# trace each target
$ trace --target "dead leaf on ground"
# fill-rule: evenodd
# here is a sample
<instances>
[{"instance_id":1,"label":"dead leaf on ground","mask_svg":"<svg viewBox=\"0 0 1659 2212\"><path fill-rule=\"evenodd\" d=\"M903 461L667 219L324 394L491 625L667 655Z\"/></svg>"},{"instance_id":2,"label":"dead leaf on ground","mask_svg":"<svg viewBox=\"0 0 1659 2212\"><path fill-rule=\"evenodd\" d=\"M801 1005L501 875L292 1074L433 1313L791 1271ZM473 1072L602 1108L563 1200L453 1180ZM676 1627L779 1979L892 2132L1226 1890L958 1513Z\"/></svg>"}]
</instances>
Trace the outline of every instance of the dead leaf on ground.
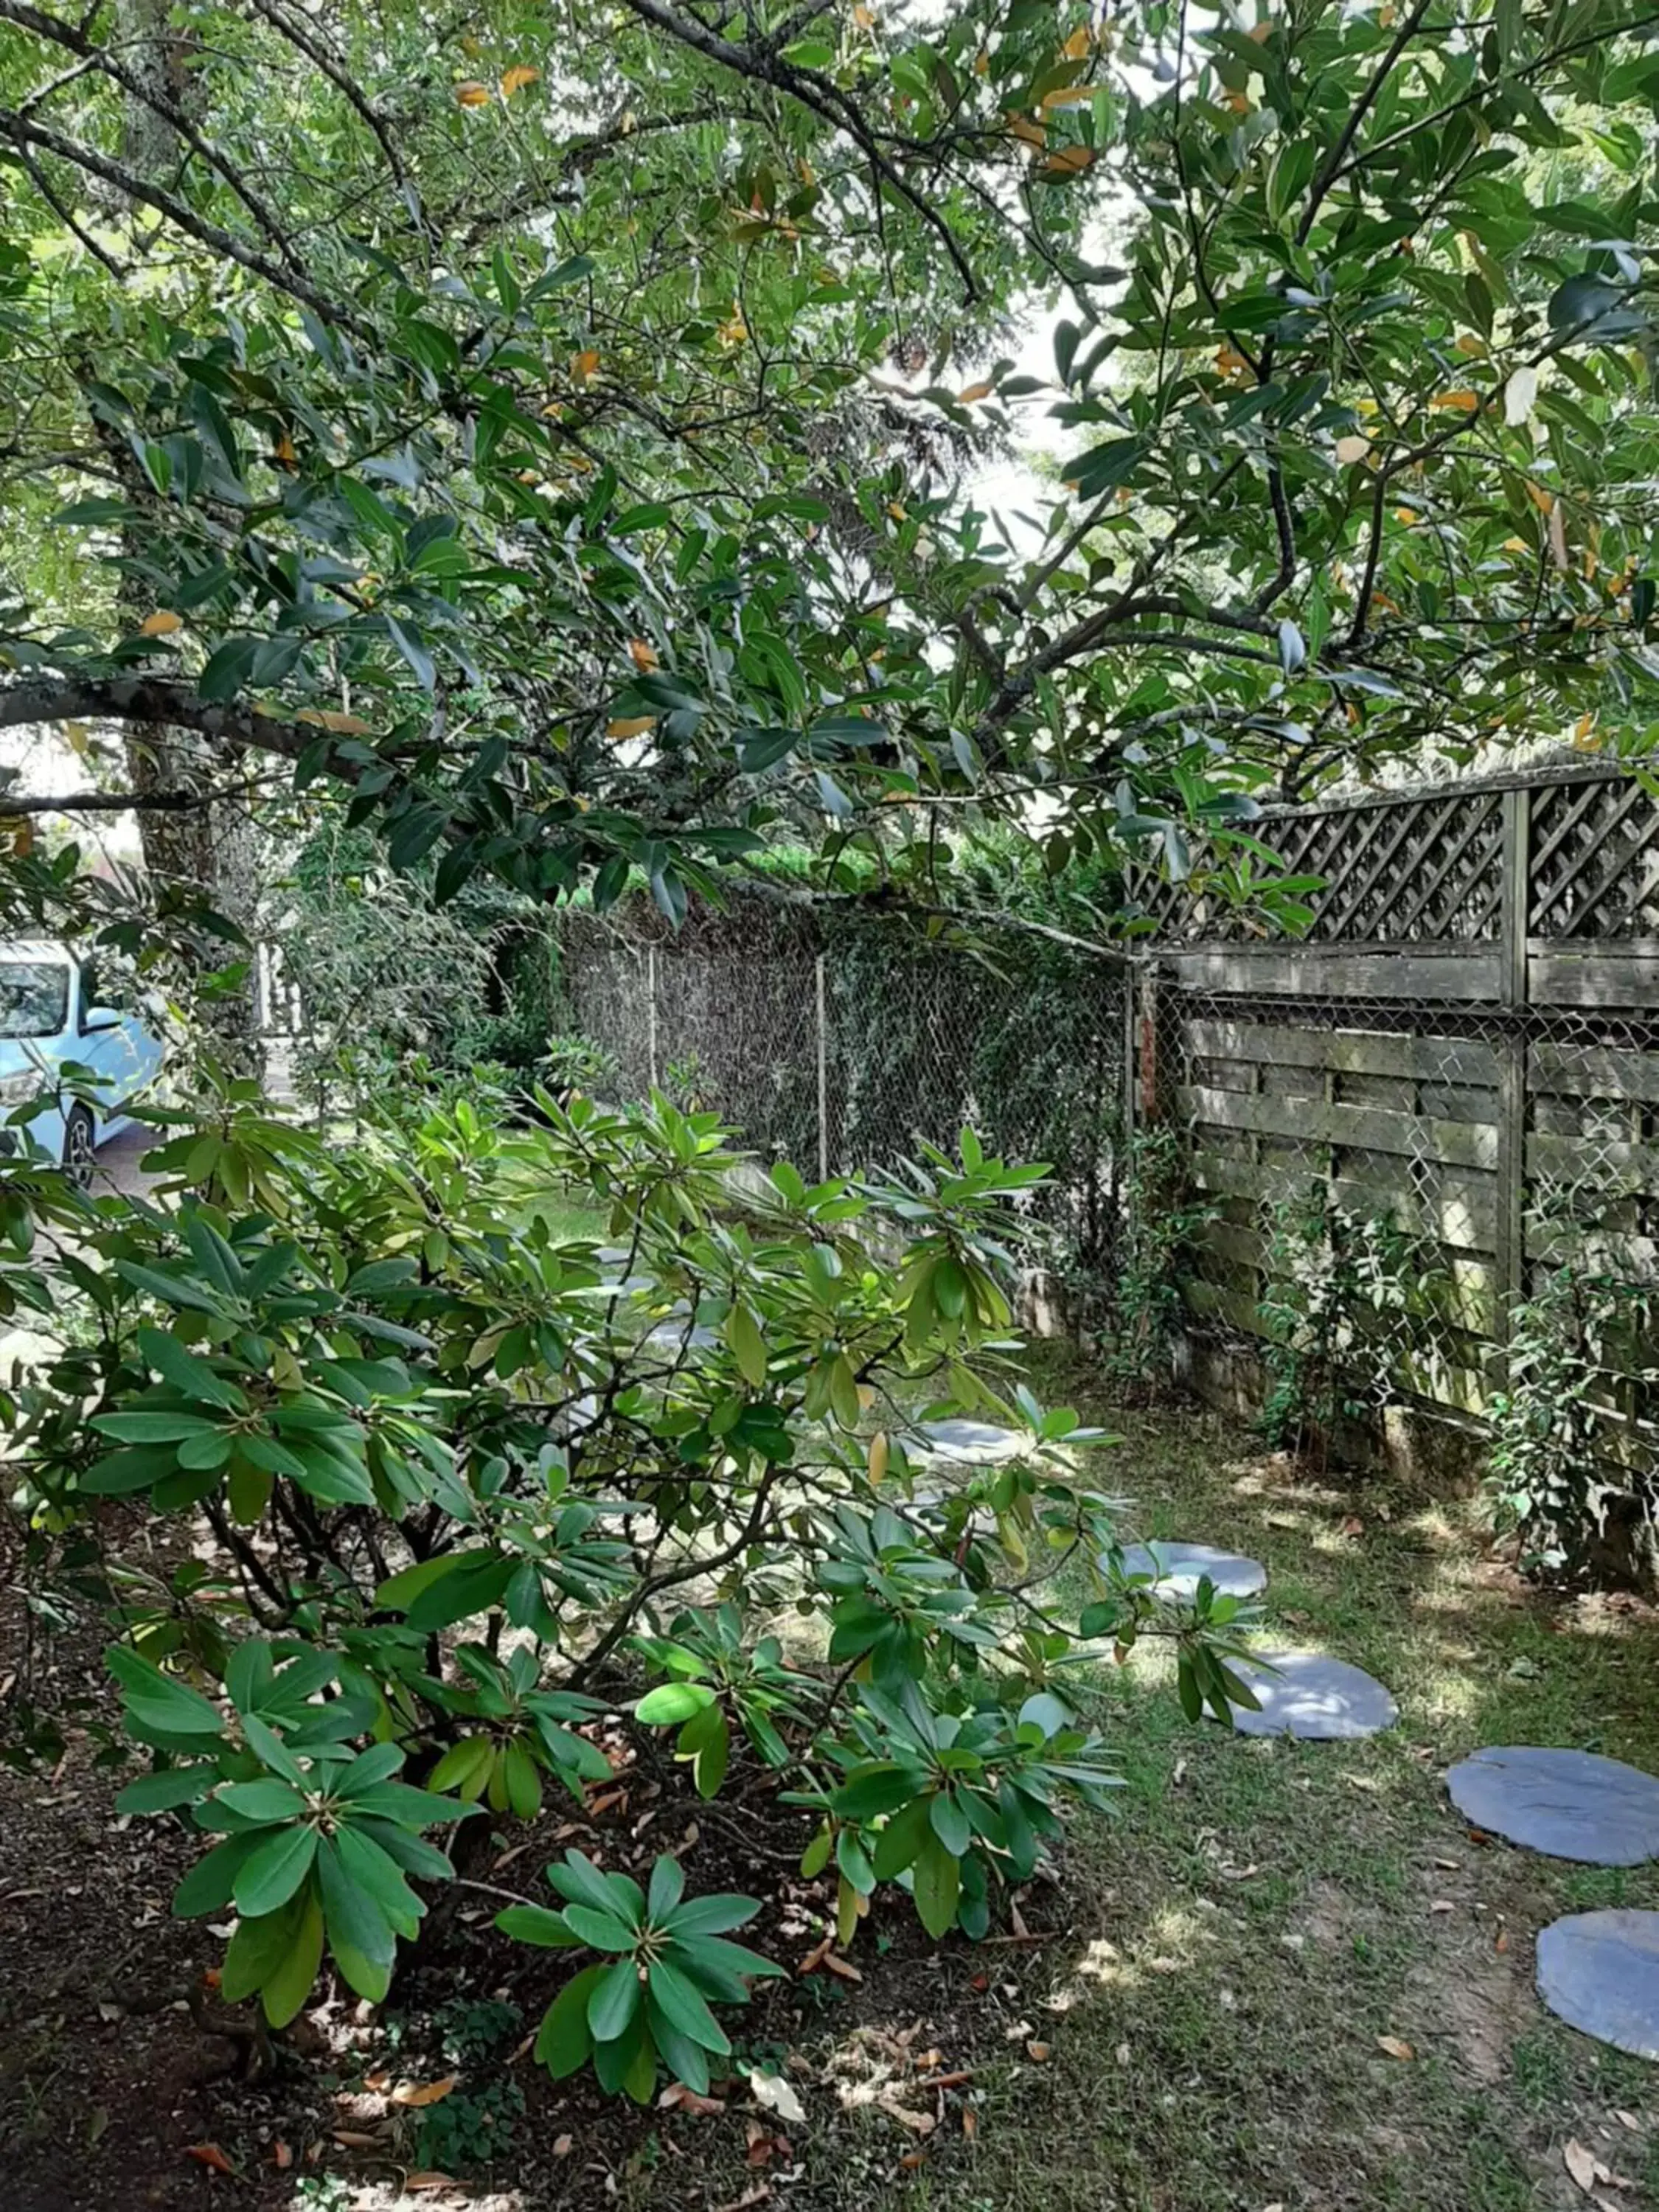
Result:
<instances>
[{"instance_id":1,"label":"dead leaf on ground","mask_svg":"<svg viewBox=\"0 0 1659 2212\"><path fill-rule=\"evenodd\" d=\"M825 1954L823 1962L825 1970L843 1980L856 1984L862 1983L864 1978L861 1971L847 1960L830 1952Z\"/></svg>"},{"instance_id":2,"label":"dead leaf on ground","mask_svg":"<svg viewBox=\"0 0 1659 2212\"><path fill-rule=\"evenodd\" d=\"M398 2106L412 2108L423 2108L438 2103L451 2094L458 2084L459 2074L453 2075L425 2085L401 2082L392 2091L392 2101Z\"/></svg>"},{"instance_id":3,"label":"dead leaf on ground","mask_svg":"<svg viewBox=\"0 0 1659 2212\"><path fill-rule=\"evenodd\" d=\"M1384 2054L1400 2061L1410 2061L1416 2056L1413 2046L1401 2039L1391 2036L1382 2036L1377 2039L1377 2046Z\"/></svg>"},{"instance_id":4,"label":"dead leaf on ground","mask_svg":"<svg viewBox=\"0 0 1659 2212\"><path fill-rule=\"evenodd\" d=\"M757 2069L750 2072L747 2076L750 2089L757 2103L792 2124L803 2126L807 2124L807 2113L793 2086L780 2076Z\"/></svg>"},{"instance_id":5,"label":"dead leaf on ground","mask_svg":"<svg viewBox=\"0 0 1659 2212\"><path fill-rule=\"evenodd\" d=\"M908 2108L894 2101L881 2100L878 2106L880 2110L908 2129L920 2136L927 2136L934 2130L937 2122L933 2114Z\"/></svg>"},{"instance_id":6,"label":"dead leaf on ground","mask_svg":"<svg viewBox=\"0 0 1659 2212\"><path fill-rule=\"evenodd\" d=\"M428 2191L458 2186L454 2178L439 2170L417 2170L406 2175L402 2185L405 2192Z\"/></svg>"},{"instance_id":7,"label":"dead leaf on ground","mask_svg":"<svg viewBox=\"0 0 1659 2212\"><path fill-rule=\"evenodd\" d=\"M568 2133L558 2136L552 2146L552 2155L557 2159L562 2159L570 2155L574 2148L574 2138Z\"/></svg>"},{"instance_id":8,"label":"dead leaf on ground","mask_svg":"<svg viewBox=\"0 0 1659 2212\"><path fill-rule=\"evenodd\" d=\"M188 2146L185 2155L210 2170L234 2178L235 2170L227 2155L217 2144L205 2142Z\"/></svg>"},{"instance_id":9,"label":"dead leaf on ground","mask_svg":"<svg viewBox=\"0 0 1659 2212\"><path fill-rule=\"evenodd\" d=\"M1431 1903L1430 1911L1431 1914L1441 1915L1452 1913L1456 1909L1454 1901L1443 1899L1437 1899Z\"/></svg>"},{"instance_id":10,"label":"dead leaf on ground","mask_svg":"<svg viewBox=\"0 0 1659 2212\"><path fill-rule=\"evenodd\" d=\"M1570 2176L1580 2189L1587 2193L1593 2190L1600 2176L1599 2162L1587 2148L1576 2138L1569 2141L1563 2149L1563 2162Z\"/></svg>"},{"instance_id":11,"label":"dead leaf on ground","mask_svg":"<svg viewBox=\"0 0 1659 2212\"><path fill-rule=\"evenodd\" d=\"M748 2212L750 2208L769 2200L773 2193L769 2185L763 2183L756 2185L745 2191L742 2197L715 2208L714 2212Z\"/></svg>"},{"instance_id":12,"label":"dead leaf on ground","mask_svg":"<svg viewBox=\"0 0 1659 2212\"><path fill-rule=\"evenodd\" d=\"M273 2144L272 2154L273 2162L278 2170L286 2171L292 2166L294 2155L291 2147L285 2141L278 2140Z\"/></svg>"},{"instance_id":13,"label":"dead leaf on ground","mask_svg":"<svg viewBox=\"0 0 1659 2212\"><path fill-rule=\"evenodd\" d=\"M977 2136L977 2115L972 2107L964 2107L962 2115L962 2131L966 2139L972 2142Z\"/></svg>"},{"instance_id":14,"label":"dead leaf on ground","mask_svg":"<svg viewBox=\"0 0 1659 2212\"><path fill-rule=\"evenodd\" d=\"M698 2093L682 2082L673 2081L661 2094L658 2100L659 2109L671 2110L678 2109L696 2116L706 2116L721 2113L726 2109L723 2100Z\"/></svg>"},{"instance_id":15,"label":"dead leaf on ground","mask_svg":"<svg viewBox=\"0 0 1659 2212\"><path fill-rule=\"evenodd\" d=\"M1032 2039L1026 2044L1028 2055L1033 2062L1040 2063L1046 2063L1051 2056L1051 2045L1045 2042Z\"/></svg>"}]
</instances>

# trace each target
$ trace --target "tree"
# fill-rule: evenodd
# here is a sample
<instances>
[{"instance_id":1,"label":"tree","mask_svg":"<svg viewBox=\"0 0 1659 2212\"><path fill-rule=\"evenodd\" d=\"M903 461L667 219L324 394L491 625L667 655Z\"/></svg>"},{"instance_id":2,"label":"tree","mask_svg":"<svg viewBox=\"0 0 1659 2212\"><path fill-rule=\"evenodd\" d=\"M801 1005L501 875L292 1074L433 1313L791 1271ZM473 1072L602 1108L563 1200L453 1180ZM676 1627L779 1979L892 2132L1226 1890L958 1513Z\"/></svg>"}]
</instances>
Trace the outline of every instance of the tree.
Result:
<instances>
[{"instance_id":1,"label":"tree","mask_svg":"<svg viewBox=\"0 0 1659 2212\"><path fill-rule=\"evenodd\" d=\"M1182 9L1139 9L1101 29L1032 0L913 28L902 12L720 16L638 0L559 40L507 7L431 53L423 17L390 10L385 40L270 5L197 12L178 89L141 73L108 33L9 0L2 137L13 153L10 483L36 515L46 487L74 550L14 618L0 720L87 719L196 732L237 779L343 780L402 864L439 851L441 894L482 866L542 896L592 881L602 903L638 865L668 912L784 817L879 851L900 879L929 864L921 823L1056 798L1055 855L1128 836L1187 864L1186 822L1228 839L1264 781L1300 791L1391 757L1543 732L1630 748L1646 727L1653 601L1644 124L1659 93L1641 9L1305 8L1201 28ZM976 509L948 435L1038 407L1077 436L1034 550ZM1067 295L1050 386L994 357L1002 318L1042 289ZM128 160L135 104L172 133L167 182ZM1130 238L1127 268L1090 258L1103 212ZM102 581L112 565L150 608L135 629ZM118 444L149 489L110 478Z\"/></svg>"}]
</instances>

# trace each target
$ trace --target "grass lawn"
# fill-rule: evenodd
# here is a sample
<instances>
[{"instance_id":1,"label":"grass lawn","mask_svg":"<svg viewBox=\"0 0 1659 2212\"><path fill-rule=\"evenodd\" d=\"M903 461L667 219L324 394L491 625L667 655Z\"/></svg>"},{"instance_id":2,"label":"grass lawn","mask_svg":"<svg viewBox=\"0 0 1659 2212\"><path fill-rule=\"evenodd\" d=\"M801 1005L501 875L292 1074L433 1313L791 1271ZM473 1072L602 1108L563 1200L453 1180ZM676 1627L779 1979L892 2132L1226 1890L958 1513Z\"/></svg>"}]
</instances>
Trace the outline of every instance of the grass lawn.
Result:
<instances>
[{"instance_id":1,"label":"grass lawn","mask_svg":"<svg viewBox=\"0 0 1659 2212\"><path fill-rule=\"evenodd\" d=\"M892 2203L960 2212L1499 2212L1589 2203L1562 2162L1575 2137L1627 2185L1595 2192L1607 2205L1659 2205L1659 2069L1595 2045L1547 2015L1532 1990L1534 1934L1557 1914L1614 1904L1659 1908L1659 1867L1626 1872L1577 1868L1473 1838L1447 1805L1445 1765L1481 1743L1537 1742L1601 1750L1659 1771L1659 1637L1652 1613L1624 1600L1547 1603L1488 1556L1473 1503L1402 1498L1368 1478L1303 1477L1234 1426L1194 1411L1114 1417L1062 1358L1042 1363L1041 1389L1127 1434L1105 1479L1138 1500L1136 1533L1207 1540L1251 1553L1268 1565L1267 1620L1287 1643L1323 1647L1379 1674L1400 1700L1400 1727L1360 1745L1249 1741L1182 1717L1156 1651L1142 1651L1100 1685L1099 1719L1121 1748L1127 1785L1115 1820L1073 1824L1067 1937L1042 1952L1048 1990L1028 1966L1020 1993L1047 2061L1015 2054L981 2112L971 2162L929 2160Z\"/></svg>"}]
</instances>

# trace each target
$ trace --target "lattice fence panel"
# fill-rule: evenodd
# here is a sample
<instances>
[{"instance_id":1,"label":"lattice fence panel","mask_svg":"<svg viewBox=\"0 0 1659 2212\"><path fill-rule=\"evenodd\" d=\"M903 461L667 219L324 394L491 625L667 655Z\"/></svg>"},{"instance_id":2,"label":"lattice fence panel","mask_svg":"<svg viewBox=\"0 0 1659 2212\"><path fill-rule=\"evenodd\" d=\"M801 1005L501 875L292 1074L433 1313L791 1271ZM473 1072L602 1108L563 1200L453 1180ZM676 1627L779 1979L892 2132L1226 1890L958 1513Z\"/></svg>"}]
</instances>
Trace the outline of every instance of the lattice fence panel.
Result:
<instances>
[{"instance_id":1,"label":"lattice fence panel","mask_svg":"<svg viewBox=\"0 0 1659 2212\"><path fill-rule=\"evenodd\" d=\"M1554 784L1539 788L1532 797L1529 867L1528 933L1532 938L1626 939L1659 938L1659 805L1641 783L1633 780Z\"/></svg>"}]
</instances>

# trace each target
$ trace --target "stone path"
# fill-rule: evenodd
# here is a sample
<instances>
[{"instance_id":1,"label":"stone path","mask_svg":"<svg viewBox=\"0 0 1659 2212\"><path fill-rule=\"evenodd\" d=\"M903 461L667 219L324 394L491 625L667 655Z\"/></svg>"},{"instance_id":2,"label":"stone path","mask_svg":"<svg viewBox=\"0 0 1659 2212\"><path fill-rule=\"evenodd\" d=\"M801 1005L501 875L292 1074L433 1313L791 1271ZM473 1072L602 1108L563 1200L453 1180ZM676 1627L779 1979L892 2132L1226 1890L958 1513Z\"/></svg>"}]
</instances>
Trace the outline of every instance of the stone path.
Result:
<instances>
[{"instance_id":1,"label":"stone path","mask_svg":"<svg viewBox=\"0 0 1659 2212\"><path fill-rule=\"evenodd\" d=\"M1158 1596L1189 1600L1195 1595L1200 1580L1207 1577L1217 1592L1242 1599L1257 1595L1267 1586L1267 1570L1256 1560L1200 1544L1156 1540L1148 1544L1126 1547L1121 1555L1125 1570L1130 1574L1154 1576L1154 1591Z\"/></svg>"},{"instance_id":2,"label":"stone path","mask_svg":"<svg viewBox=\"0 0 1659 2212\"><path fill-rule=\"evenodd\" d=\"M1613 1867L1633 1866L1659 1855L1659 1780L1620 1761L1577 1750L1522 1746L1482 1749L1449 1770L1446 1780L1452 1802L1474 1827L1547 1855L1584 1863Z\"/></svg>"}]
</instances>

